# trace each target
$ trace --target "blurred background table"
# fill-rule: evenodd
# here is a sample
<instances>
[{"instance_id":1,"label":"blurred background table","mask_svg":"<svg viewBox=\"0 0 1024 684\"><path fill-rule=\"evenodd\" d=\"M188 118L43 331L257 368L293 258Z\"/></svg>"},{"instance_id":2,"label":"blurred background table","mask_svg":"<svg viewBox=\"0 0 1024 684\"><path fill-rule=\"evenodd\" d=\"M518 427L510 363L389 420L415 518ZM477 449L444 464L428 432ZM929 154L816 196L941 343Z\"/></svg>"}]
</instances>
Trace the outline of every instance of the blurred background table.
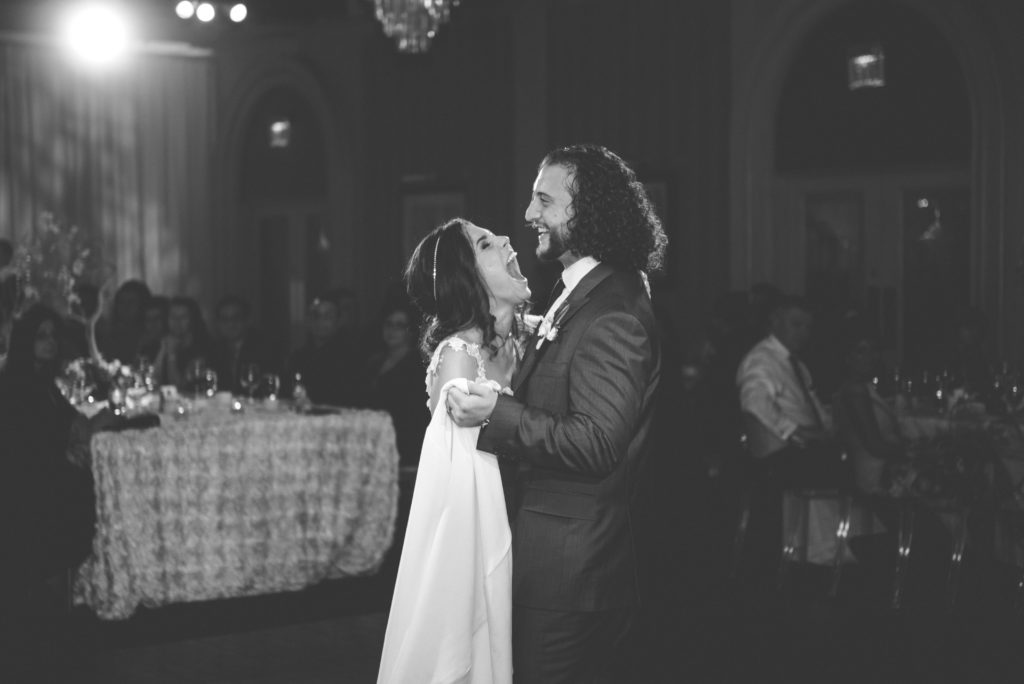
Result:
<instances>
[{"instance_id":1,"label":"blurred background table","mask_svg":"<svg viewBox=\"0 0 1024 684\"><path fill-rule=\"evenodd\" d=\"M242 413L213 410L194 412L180 419L165 415L159 428L94 435L92 446L98 518L93 554L78 571L74 589L75 604L88 604L102 619L124 619L139 607L295 590L327 580L376 572L393 540L398 494L398 457L392 423L388 413L355 409L314 416L252 408Z\"/></svg>"}]
</instances>

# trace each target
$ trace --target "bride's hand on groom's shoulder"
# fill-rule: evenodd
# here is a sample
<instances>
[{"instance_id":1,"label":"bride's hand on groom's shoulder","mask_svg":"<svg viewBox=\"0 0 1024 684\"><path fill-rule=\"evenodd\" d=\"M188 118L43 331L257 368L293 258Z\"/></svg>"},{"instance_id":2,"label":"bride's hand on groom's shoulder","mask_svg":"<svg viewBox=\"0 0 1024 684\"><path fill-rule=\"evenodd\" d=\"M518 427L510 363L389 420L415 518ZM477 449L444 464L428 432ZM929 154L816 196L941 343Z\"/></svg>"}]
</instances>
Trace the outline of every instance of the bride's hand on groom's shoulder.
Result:
<instances>
[{"instance_id":1,"label":"bride's hand on groom's shoulder","mask_svg":"<svg viewBox=\"0 0 1024 684\"><path fill-rule=\"evenodd\" d=\"M448 412L455 424L461 427L473 427L481 425L488 420L497 402L497 392L487 384L468 382L468 394L455 387L450 388L447 395Z\"/></svg>"}]
</instances>

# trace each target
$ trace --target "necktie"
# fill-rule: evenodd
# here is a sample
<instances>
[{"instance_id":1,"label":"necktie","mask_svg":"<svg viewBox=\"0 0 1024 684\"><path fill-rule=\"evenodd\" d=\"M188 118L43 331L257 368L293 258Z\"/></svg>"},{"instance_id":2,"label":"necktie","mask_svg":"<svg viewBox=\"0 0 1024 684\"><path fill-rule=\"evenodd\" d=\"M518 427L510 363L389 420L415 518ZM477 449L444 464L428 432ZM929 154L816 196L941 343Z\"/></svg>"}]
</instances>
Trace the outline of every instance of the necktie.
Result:
<instances>
[{"instance_id":1,"label":"necktie","mask_svg":"<svg viewBox=\"0 0 1024 684\"><path fill-rule=\"evenodd\" d=\"M809 405L814 418L816 428L823 429L823 422L818 411L817 405L806 383L802 370L802 365L799 359L796 355L791 353L789 357L792 368L805 399Z\"/></svg>"},{"instance_id":2,"label":"necktie","mask_svg":"<svg viewBox=\"0 0 1024 684\"><path fill-rule=\"evenodd\" d=\"M546 312L550 312L551 307L565 289L565 284L561 277L559 277L552 289L547 302Z\"/></svg>"}]
</instances>

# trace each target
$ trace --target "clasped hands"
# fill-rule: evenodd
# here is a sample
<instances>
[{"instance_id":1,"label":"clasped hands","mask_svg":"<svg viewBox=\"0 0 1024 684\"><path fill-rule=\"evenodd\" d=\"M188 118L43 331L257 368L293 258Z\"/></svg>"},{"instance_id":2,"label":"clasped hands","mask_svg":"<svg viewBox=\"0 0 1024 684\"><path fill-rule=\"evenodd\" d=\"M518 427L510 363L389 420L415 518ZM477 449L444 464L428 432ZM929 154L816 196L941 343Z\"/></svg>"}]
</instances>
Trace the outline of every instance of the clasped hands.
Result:
<instances>
[{"instance_id":1,"label":"clasped hands","mask_svg":"<svg viewBox=\"0 0 1024 684\"><path fill-rule=\"evenodd\" d=\"M456 387L450 387L446 396L447 411L454 423L460 427L475 427L483 424L488 420L496 405L498 392L488 385L474 382L468 382L468 392L464 392Z\"/></svg>"}]
</instances>

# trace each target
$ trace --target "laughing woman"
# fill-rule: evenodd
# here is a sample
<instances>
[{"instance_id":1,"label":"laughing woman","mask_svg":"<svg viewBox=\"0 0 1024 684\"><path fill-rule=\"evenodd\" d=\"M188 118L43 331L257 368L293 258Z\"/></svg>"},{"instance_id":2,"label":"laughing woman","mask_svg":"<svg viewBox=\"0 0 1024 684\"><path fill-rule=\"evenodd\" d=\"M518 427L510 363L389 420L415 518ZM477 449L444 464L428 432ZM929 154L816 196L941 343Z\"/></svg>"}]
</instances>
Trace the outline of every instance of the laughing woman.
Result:
<instances>
[{"instance_id":1,"label":"laughing woman","mask_svg":"<svg viewBox=\"0 0 1024 684\"><path fill-rule=\"evenodd\" d=\"M460 219L453 219L436 229L418 244L405 271L409 296L427 318L420 349L429 361L426 376L428 406L432 415L424 440L377 682L464 682L478 684L511 683L511 538L496 456L475 449L479 428L458 428L445 411L444 395L452 385L483 382L501 391L509 387L520 353L522 310L531 293L507 238Z\"/></svg>"}]
</instances>

